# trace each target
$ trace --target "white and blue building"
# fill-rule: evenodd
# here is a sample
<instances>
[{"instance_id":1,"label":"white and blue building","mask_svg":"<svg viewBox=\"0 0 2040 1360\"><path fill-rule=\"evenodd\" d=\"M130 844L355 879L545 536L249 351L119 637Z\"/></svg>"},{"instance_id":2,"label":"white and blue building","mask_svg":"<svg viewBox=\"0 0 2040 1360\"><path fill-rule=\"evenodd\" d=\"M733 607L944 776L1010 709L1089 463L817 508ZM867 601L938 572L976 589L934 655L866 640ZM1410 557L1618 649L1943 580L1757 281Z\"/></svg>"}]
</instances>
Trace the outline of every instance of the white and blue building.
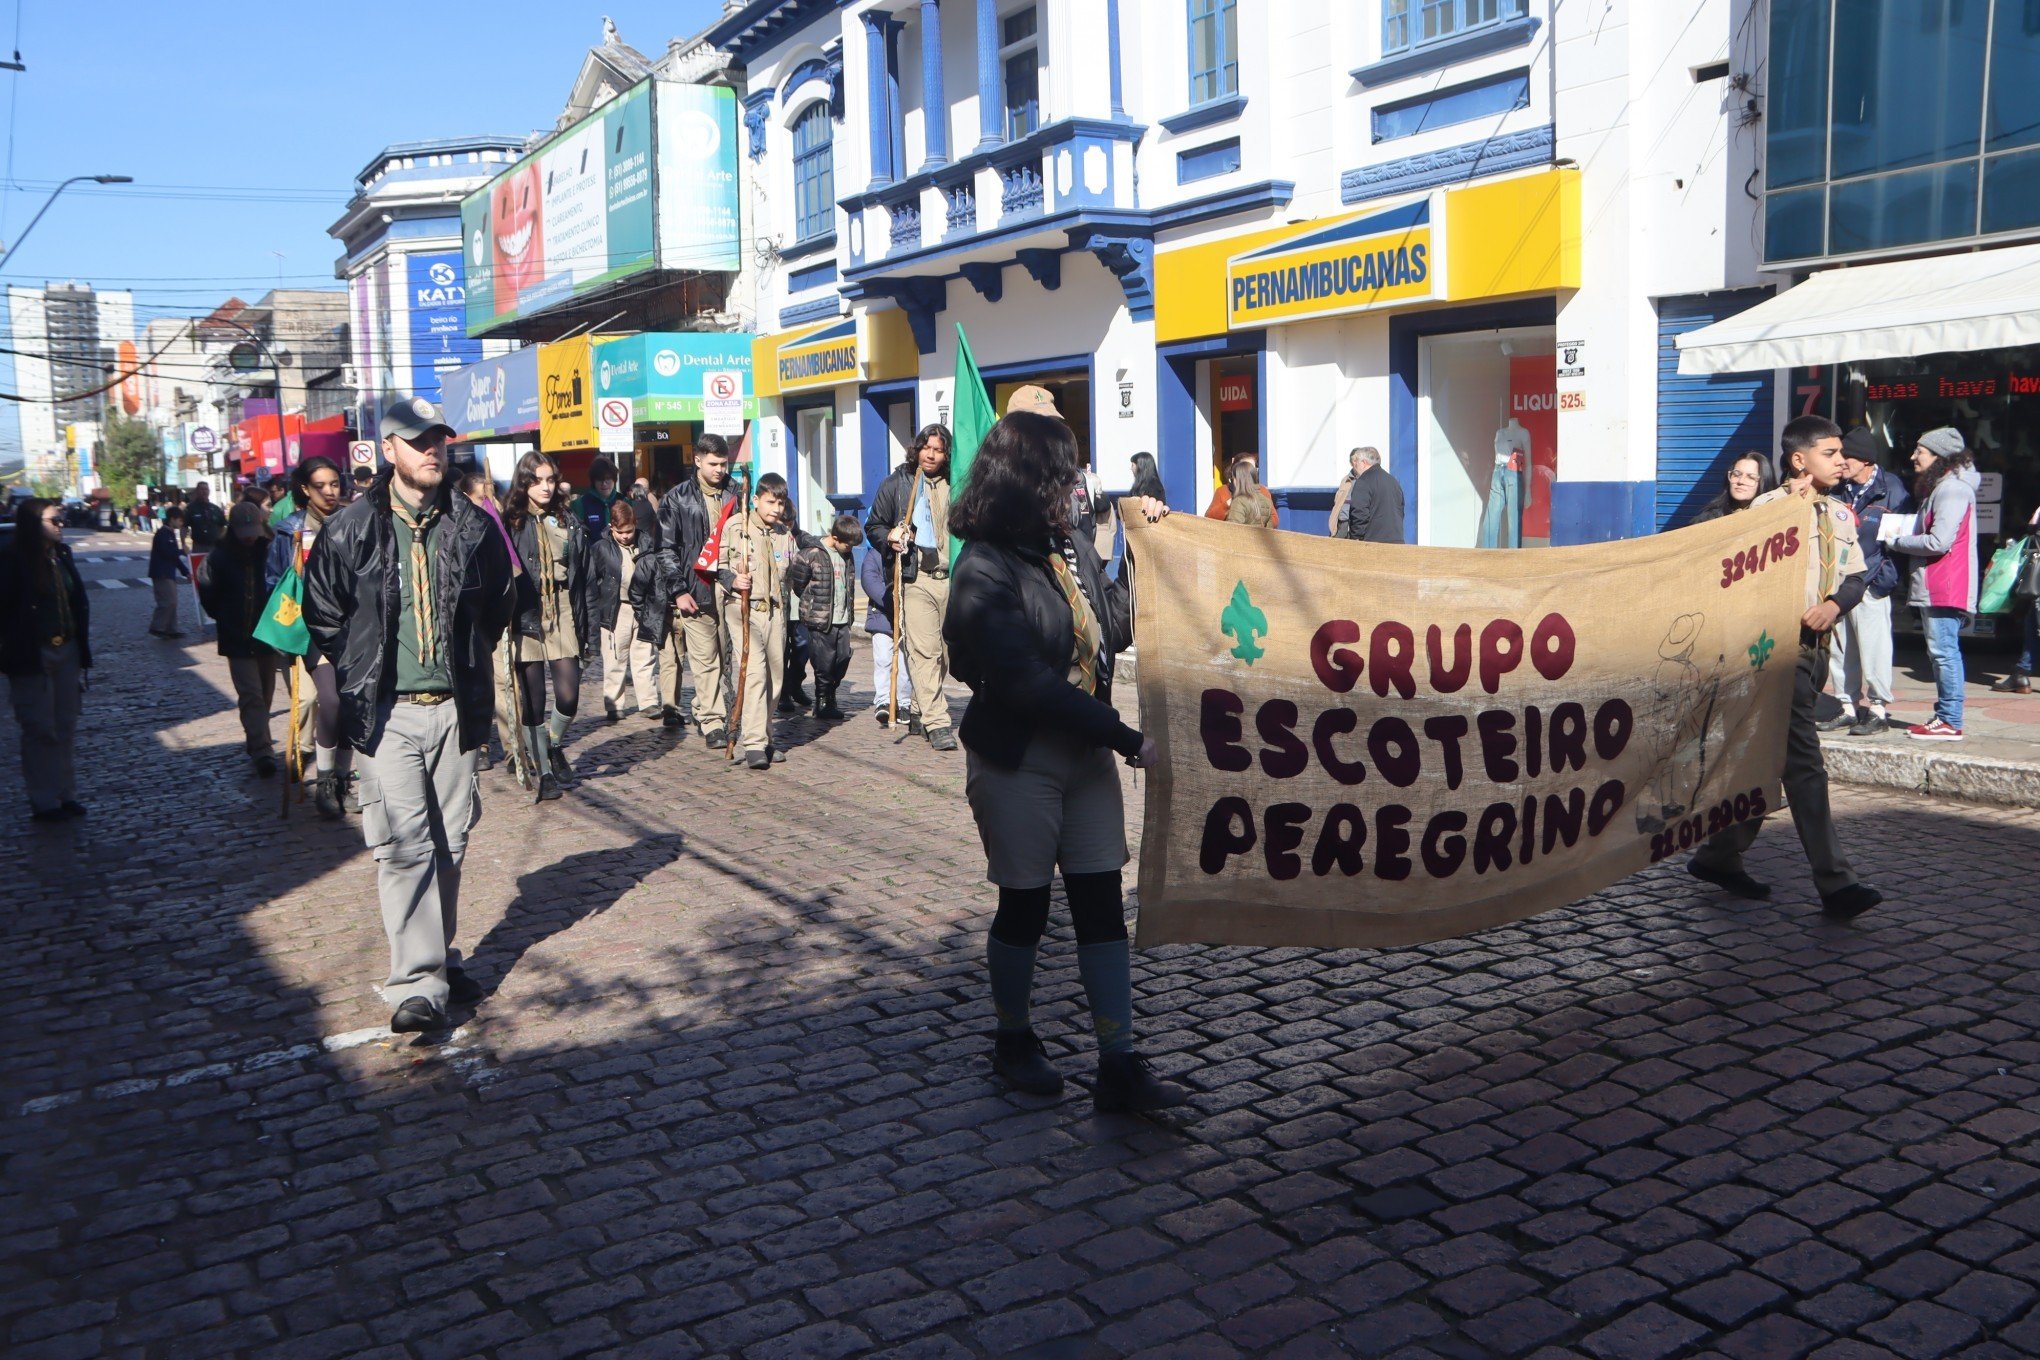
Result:
<instances>
[{"instance_id":1,"label":"white and blue building","mask_svg":"<svg viewBox=\"0 0 2040 1360\"><path fill-rule=\"evenodd\" d=\"M1608 1L1591 9L1528 0L755 0L732 8L703 37L726 52L742 98L763 464L787 472L805 520L863 505L920 424L949 418L960 326L998 399L1023 381L1049 387L1107 487L1127 486L1133 453L1154 452L1176 505L1201 509L1230 459L1254 453L1288 527L1322 533L1350 448L1375 445L1407 491L1409 537L1426 543L1575 542L1639 535L1675 518L1725 450L1769 443L1781 399L1774 379L1678 376L1674 335L1750 305L1760 284L1761 132L1745 102L1765 45L1751 0Z\"/></svg>"}]
</instances>

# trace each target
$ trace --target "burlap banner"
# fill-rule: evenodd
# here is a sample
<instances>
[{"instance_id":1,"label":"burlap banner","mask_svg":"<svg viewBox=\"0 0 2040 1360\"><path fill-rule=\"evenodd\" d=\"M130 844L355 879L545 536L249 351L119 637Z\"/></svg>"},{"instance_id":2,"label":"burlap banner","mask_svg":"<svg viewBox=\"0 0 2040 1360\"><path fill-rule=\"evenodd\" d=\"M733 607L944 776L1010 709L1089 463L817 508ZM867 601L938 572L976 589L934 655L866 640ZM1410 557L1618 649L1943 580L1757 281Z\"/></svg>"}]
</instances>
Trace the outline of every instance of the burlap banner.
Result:
<instances>
[{"instance_id":1,"label":"burlap banner","mask_svg":"<svg viewBox=\"0 0 2040 1360\"><path fill-rule=\"evenodd\" d=\"M1464 934L1569 903L1780 805L1778 790L1812 537L1810 508L1789 501L1669 534L1584 547L1487 552L1334 541L1175 515L1151 527L1130 513L1142 725L1162 754L1148 788L1139 880L1139 941L1342 947L1399 945Z\"/></svg>"}]
</instances>

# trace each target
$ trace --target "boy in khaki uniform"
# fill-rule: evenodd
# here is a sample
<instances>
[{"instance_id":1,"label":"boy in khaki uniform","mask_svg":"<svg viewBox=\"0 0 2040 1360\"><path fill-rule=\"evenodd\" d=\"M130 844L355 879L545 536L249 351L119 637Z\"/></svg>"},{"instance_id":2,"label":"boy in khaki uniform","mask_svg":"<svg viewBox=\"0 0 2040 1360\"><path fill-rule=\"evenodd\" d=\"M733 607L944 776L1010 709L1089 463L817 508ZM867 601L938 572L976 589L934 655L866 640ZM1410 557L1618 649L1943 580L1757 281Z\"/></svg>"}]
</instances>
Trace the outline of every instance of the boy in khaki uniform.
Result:
<instances>
[{"instance_id":1,"label":"boy in khaki uniform","mask_svg":"<svg viewBox=\"0 0 2040 1360\"><path fill-rule=\"evenodd\" d=\"M775 472L759 477L749 510L725 529L718 561L718 606L733 646L743 645L746 598L749 606L749 659L738 661L744 673L740 732L747 769L766 770L785 755L772 744L771 722L785 666L786 620L790 599L805 587L809 568L797 559L797 543L786 522L788 489L785 479Z\"/></svg>"}]
</instances>

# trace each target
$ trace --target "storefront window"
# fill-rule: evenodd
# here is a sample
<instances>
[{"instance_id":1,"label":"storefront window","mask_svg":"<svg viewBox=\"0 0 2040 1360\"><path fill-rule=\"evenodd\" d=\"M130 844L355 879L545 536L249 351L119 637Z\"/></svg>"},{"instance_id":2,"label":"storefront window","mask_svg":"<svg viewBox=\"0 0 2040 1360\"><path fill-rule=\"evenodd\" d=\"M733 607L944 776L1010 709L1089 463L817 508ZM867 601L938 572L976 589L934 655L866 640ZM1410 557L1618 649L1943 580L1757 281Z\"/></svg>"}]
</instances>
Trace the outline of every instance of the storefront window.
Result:
<instances>
[{"instance_id":1,"label":"storefront window","mask_svg":"<svg viewBox=\"0 0 2040 1360\"><path fill-rule=\"evenodd\" d=\"M1982 231L1990 233L2040 227L2040 150L2010 155L1991 157L1985 163Z\"/></svg>"},{"instance_id":2,"label":"storefront window","mask_svg":"<svg viewBox=\"0 0 2040 1360\"><path fill-rule=\"evenodd\" d=\"M1426 337L1420 348L1420 469L1419 541L1426 544L1467 547L1541 546L1549 543L1551 492L1556 473L1555 342L1551 330L1534 330Z\"/></svg>"},{"instance_id":3,"label":"storefront window","mask_svg":"<svg viewBox=\"0 0 2040 1360\"><path fill-rule=\"evenodd\" d=\"M1830 175L1837 179L1973 156L1979 147L1988 5L1946 0L1838 0L1834 19L1833 114Z\"/></svg>"},{"instance_id":4,"label":"storefront window","mask_svg":"<svg viewBox=\"0 0 2040 1360\"><path fill-rule=\"evenodd\" d=\"M2026 167L2013 164L1998 174L1978 158L1992 152L2040 144L2040 4L2030 0L1774 0L1771 6L1766 147L1765 261L1809 261L2040 228L2022 202L2024 187L2010 181ZM1978 217L1979 178L1997 210ZM1811 187L1829 184L1824 214Z\"/></svg>"},{"instance_id":5,"label":"storefront window","mask_svg":"<svg viewBox=\"0 0 2040 1360\"><path fill-rule=\"evenodd\" d=\"M1934 168L1835 184L1831 190L1829 240L1831 252L1839 254L1948 239L1974 234L1977 204L1976 161L1966 161Z\"/></svg>"}]
</instances>

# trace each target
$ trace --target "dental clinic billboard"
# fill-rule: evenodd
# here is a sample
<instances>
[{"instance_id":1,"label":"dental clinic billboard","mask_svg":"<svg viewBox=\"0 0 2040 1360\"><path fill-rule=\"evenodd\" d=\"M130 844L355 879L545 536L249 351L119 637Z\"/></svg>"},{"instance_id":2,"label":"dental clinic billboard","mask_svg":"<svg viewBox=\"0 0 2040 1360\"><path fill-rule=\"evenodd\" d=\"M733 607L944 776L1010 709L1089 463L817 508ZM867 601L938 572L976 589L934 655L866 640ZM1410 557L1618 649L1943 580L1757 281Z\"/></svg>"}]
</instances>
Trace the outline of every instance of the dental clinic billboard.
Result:
<instances>
[{"instance_id":1,"label":"dental clinic billboard","mask_svg":"<svg viewBox=\"0 0 2040 1360\"><path fill-rule=\"evenodd\" d=\"M751 381L753 335L745 333L656 332L603 340L595 345L594 374L597 397L627 398L631 403L633 424L704 421L705 382L710 374L736 374L736 389L730 399L741 399L744 420L757 417L756 399Z\"/></svg>"},{"instance_id":2,"label":"dental clinic billboard","mask_svg":"<svg viewBox=\"0 0 2040 1360\"><path fill-rule=\"evenodd\" d=\"M739 265L735 95L730 88L646 80L550 139L463 201L461 215L466 268L466 330L471 337L650 269L735 271Z\"/></svg>"}]
</instances>

